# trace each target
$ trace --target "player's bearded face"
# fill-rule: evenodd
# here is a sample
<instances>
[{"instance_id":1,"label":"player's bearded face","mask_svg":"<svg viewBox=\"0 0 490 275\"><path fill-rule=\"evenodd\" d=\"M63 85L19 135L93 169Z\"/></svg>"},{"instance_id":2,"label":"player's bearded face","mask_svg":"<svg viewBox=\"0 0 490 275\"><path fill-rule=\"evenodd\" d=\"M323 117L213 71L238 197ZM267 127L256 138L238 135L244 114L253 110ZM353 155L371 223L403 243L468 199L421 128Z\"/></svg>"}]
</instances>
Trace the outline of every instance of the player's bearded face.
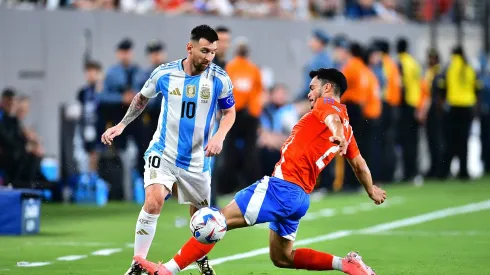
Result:
<instances>
[{"instance_id":1,"label":"player's bearded face","mask_svg":"<svg viewBox=\"0 0 490 275\"><path fill-rule=\"evenodd\" d=\"M210 64L213 60L216 54L217 46L217 42L212 43L205 39L201 38L198 43L192 43L191 56L194 67L200 71L204 71Z\"/></svg>"},{"instance_id":2,"label":"player's bearded face","mask_svg":"<svg viewBox=\"0 0 490 275\"><path fill-rule=\"evenodd\" d=\"M316 77L312 79L310 83L310 92L308 93L308 97L311 109L313 109L314 106L317 99L321 96L321 92L322 86L320 81L316 78Z\"/></svg>"}]
</instances>

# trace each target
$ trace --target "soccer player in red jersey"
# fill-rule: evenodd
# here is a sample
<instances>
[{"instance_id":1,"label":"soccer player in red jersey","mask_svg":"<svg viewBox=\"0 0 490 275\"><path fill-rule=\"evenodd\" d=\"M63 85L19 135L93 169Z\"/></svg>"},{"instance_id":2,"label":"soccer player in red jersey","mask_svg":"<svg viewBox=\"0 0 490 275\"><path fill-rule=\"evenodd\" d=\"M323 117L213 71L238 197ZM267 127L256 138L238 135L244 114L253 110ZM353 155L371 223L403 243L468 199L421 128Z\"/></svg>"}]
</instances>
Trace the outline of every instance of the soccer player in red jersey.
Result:
<instances>
[{"instance_id":1,"label":"soccer player in red jersey","mask_svg":"<svg viewBox=\"0 0 490 275\"><path fill-rule=\"evenodd\" d=\"M293 245L300 220L309 208L309 195L314 189L318 175L337 154L343 155L348 161L370 198L378 205L386 200L386 192L373 185L370 171L357 146L345 106L340 103L340 98L347 88L346 77L337 69L322 69L310 72L311 82L308 96L312 110L302 117L293 129L292 133L283 145L280 159L271 177L266 176L254 184L238 192L233 201L221 210L227 221L228 230L250 226L266 222L270 222L270 257L274 265L281 268L312 270L337 270L352 275L375 275L374 271L364 263L361 257L355 252L350 252L344 258L306 248L293 249ZM135 256L136 263L149 274L167 275L175 274L208 253L213 248L214 244L204 246L192 236L175 257L165 264L156 264Z\"/></svg>"}]
</instances>

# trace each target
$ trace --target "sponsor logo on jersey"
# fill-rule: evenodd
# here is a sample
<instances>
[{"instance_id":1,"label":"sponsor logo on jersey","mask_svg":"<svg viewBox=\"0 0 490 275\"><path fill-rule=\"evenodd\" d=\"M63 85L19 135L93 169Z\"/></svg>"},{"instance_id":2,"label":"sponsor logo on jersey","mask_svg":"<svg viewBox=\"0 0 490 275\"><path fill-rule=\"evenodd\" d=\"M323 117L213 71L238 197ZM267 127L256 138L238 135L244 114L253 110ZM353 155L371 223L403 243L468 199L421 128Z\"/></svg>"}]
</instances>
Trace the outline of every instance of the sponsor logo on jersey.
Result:
<instances>
[{"instance_id":1,"label":"sponsor logo on jersey","mask_svg":"<svg viewBox=\"0 0 490 275\"><path fill-rule=\"evenodd\" d=\"M170 91L170 95L172 95L181 96L181 92L180 92L179 88L175 88L171 93Z\"/></svg>"},{"instance_id":2,"label":"sponsor logo on jersey","mask_svg":"<svg viewBox=\"0 0 490 275\"><path fill-rule=\"evenodd\" d=\"M196 86L194 85L187 85L186 88L186 94L188 98L193 98L196 94Z\"/></svg>"}]
</instances>

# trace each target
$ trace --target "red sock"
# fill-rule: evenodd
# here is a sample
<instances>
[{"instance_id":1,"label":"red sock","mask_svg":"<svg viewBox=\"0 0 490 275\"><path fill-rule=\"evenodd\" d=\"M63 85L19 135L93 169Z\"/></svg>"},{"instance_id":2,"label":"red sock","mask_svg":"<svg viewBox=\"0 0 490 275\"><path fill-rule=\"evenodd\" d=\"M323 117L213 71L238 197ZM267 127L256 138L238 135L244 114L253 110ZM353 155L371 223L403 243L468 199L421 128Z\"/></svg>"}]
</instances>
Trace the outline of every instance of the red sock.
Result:
<instances>
[{"instance_id":1,"label":"red sock","mask_svg":"<svg viewBox=\"0 0 490 275\"><path fill-rule=\"evenodd\" d=\"M181 270L182 270L197 260L200 259L206 255L211 251L215 244L203 244L198 241L192 236L184 245L181 249L178 254L175 255L173 259L177 264Z\"/></svg>"},{"instance_id":2,"label":"red sock","mask_svg":"<svg viewBox=\"0 0 490 275\"><path fill-rule=\"evenodd\" d=\"M294 265L296 269L313 270L317 271L326 270L333 270L332 264L334 257L333 255L305 248L295 249L294 260Z\"/></svg>"}]
</instances>

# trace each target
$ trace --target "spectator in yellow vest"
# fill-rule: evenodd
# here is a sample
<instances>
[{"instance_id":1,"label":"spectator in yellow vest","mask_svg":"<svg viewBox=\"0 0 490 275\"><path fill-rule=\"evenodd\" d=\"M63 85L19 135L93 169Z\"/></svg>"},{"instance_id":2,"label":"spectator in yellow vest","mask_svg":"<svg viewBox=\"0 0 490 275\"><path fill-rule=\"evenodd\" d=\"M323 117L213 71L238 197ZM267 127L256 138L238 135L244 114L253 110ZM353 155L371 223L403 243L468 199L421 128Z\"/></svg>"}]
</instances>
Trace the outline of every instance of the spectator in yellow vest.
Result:
<instances>
[{"instance_id":1,"label":"spectator in yellow vest","mask_svg":"<svg viewBox=\"0 0 490 275\"><path fill-rule=\"evenodd\" d=\"M399 68L401 73L402 93L401 104L400 108L399 139L402 148L403 156L403 170L404 172L403 181L412 181L418 173L417 160L418 154L419 132L419 124L416 118L416 111L420 104L422 96L421 83L422 70L420 64L408 52L409 48L409 44L406 39L402 38L397 41L397 50L399 62Z\"/></svg>"},{"instance_id":2,"label":"spectator in yellow vest","mask_svg":"<svg viewBox=\"0 0 490 275\"><path fill-rule=\"evenodd\" d=\"M444 177L449 177L450 171L450 165L454 156L459 157L460 167L458 177L461 179L469 179L467 159L468 153L468 143L470 132L471 124L473 120L474 111L477 101L477 93L482 87L480 81L478 81L476 72L468 63L463 50L462 46L456 46L453 50L450 62L448 66L442 73L440 77L437 81L437 85L440 92L444 97L447 109L444 120L444 133L446 142L445 155L444 153L442 172Z\"/></svg>"}]
</instances>

